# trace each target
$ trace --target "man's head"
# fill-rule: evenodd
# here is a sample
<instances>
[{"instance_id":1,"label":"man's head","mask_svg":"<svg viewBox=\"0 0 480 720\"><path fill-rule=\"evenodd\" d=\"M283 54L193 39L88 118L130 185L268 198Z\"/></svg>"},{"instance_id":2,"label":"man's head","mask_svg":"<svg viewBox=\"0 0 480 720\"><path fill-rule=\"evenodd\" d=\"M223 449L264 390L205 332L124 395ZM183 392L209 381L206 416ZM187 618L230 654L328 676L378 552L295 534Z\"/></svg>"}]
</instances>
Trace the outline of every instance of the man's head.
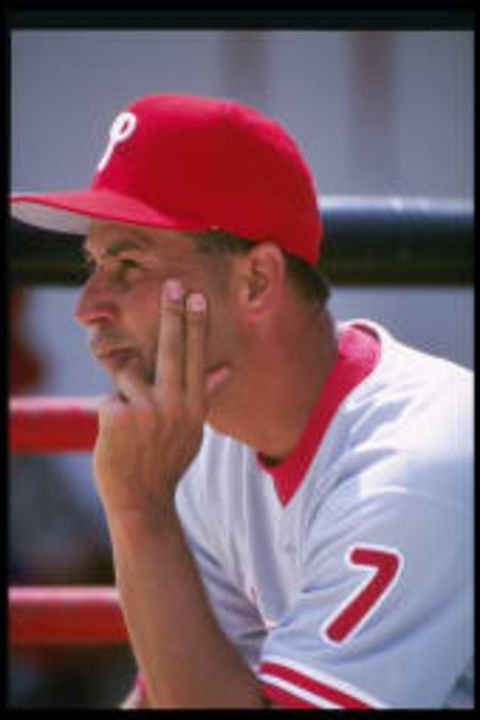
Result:
<instances>
[{"instance_id":1,"label":"man's head","mask_svg":"<svg viewBox=\"0 0 480 720\"><path fill-rule=\"evenodd\" d=\"M185 292L202 291L209 301L208 367L225 362L239 367L255 341L278 314L286 297L316 307L327 299L328 289L316 270L322 235L322 226L312 177L294 141L277 123L250 108L231 101L180 95L151 95L136 100L113 121L105 149L88 190L13 196L12 214L23 221L43 227L84 235L87 253L94 259L95 271L83 291L77 307L77 319L87 326L92 349L111 374L134 356L146 378L152 380L158 324L158 304L162 282L171 277L180 280Z\"/></svg>"},{"instance_id":2,"label":"man's head","mask_svg":"<svg viewBox=\"0 0 480 720\"><path fill-rule=\"evenodd\" d=\"M159 323L160 292L167 279L179 280L185 296L198 291L206 297L208 306L206 371L210 371L225 363L234 370L229 390L228 405L234 407L245 388L245 373L259 360L258 348L273 335L274 327L289 324L285 308L294 304L308 313L316 313L326 302L328 289L315 269L303 260L288 255L273 243L256 243L221 232L189 233L94 220L85 238L84 249L91 268L91 274L80 295L76 310L76 319L86 327L91 350L99 362L115 381L116 372L132 362L148 383L154 379Z\"/></svg>"}]
</instances>

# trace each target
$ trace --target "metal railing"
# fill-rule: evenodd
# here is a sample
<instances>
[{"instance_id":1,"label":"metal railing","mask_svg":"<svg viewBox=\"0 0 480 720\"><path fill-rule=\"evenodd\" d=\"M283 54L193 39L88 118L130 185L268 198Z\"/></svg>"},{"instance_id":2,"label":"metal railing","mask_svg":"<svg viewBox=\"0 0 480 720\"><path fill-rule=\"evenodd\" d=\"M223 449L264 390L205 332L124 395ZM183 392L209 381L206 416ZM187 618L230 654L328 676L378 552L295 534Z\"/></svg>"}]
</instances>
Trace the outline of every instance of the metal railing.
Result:
<instances>
[{"instance_id":1,"label":"metal railing","mask_svg":"<svg viewBox=\"0 0 480 720\"><path fill-rule=\"evenodd\" d=\"M473 283L474 269L474 203L467 200L453 200L393 197L343 197L327 196L319 199L325 230L320 267L334 285L371 285L375 286L408 285L469 285ZM35 284L80 285L86 278L80 242L72 242L72 236L34 228L12 219L9 230L10 279L12 283Z\"/></svg>"}]
</instances>

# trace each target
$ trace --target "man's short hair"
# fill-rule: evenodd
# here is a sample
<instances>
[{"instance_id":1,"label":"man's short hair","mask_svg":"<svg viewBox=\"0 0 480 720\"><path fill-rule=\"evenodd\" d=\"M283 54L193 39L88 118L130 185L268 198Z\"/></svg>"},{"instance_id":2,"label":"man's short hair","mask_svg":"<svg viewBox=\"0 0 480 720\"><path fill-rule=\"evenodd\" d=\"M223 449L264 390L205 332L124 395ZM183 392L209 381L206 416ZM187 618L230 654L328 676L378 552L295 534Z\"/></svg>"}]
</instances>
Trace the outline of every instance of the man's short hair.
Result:
<instances>
[{"instance_id":1,"label":"man's short hair","mask_svg":"<svg viewBox=\"0 0 480 720\"><path fill-rule=\"evenodd\" d=\"M324 274L319 271L317 267L298 257L282 250L286 265L287 277L300 296L307 300L324 304L328 301L330 294L330 286ZM200 252L212 255L245 254L258 244L248 239L232 234L220 229L215 229L191 233Z\"/></svg>"}]
</instances>

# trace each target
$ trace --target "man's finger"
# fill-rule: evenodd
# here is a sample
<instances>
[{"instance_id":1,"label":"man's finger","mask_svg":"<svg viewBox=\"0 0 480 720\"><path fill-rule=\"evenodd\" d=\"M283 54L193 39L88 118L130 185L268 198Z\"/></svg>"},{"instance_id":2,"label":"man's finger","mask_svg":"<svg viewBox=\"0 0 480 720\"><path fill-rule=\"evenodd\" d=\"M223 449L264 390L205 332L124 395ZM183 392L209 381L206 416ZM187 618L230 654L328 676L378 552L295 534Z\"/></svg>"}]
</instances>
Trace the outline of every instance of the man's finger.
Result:
<instances>
[{"instance_id":1,"label":"man's finger","mask_svg":"<svg viewBox=\"0 0 480 720\"><path fill-rule=\"evenodd\" d=\"M184 327L184 313L183 298L184 292L181 284L177 279L167 280L162 289L159 333L156 364L156 372L153 390L156 397L163 400L166 404L177 401L183 389L184 363L185 350Z\"/></svg>"},{"instance_id":2,"label":"man's finger","mask_svg":"<svg viewBox=\"0 0 480 720\"><path fill-rule=\"evenodd\" d=\"M98 406L98 426L100 431L107 426L110 421L115 409L115 405L118 401L118 399L112 392L110 394L103 396ZM97 441L98 443L98 436Z\"/></svg>"},{"instance_id":3,"label":"man's finger","mask_svg":"<svg viewBox=\"0 0 480 720\"><path fill-rule=\"evenodd\" d=\"M186 342L185 373L186 395L187 403L192 409L203 410L205 403L204 393L205 373L206 318L207 305L205 297L200 293L193 293L187 298L186 307Z\"/></svg>"}]
</instances>

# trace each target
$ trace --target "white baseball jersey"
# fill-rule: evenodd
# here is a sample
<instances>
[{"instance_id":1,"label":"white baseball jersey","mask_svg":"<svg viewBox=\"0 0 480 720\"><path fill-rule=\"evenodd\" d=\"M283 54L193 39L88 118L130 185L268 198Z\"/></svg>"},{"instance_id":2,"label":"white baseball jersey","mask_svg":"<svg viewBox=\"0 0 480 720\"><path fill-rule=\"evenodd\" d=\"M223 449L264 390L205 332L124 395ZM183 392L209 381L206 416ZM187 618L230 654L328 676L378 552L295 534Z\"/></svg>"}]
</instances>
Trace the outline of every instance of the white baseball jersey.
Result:
<instances>
[{"instance_id":1,"label":"white baseball jersey","mask_svg":"<svg viewBox=\"0 0 480 720\"><path fill-rule=\"evenodd\" d=\"M402 345L380 326L362 319L341 326L339 356L323 388L312 415L291 456L270 468L254 450L207 427L202 448L178 486L177 507L214 611L223 630L258 675L264 694L280 706L299 708L409 708L472 707L473 602L473 376L469 370Z\"/></svg>"}]
</instances>

